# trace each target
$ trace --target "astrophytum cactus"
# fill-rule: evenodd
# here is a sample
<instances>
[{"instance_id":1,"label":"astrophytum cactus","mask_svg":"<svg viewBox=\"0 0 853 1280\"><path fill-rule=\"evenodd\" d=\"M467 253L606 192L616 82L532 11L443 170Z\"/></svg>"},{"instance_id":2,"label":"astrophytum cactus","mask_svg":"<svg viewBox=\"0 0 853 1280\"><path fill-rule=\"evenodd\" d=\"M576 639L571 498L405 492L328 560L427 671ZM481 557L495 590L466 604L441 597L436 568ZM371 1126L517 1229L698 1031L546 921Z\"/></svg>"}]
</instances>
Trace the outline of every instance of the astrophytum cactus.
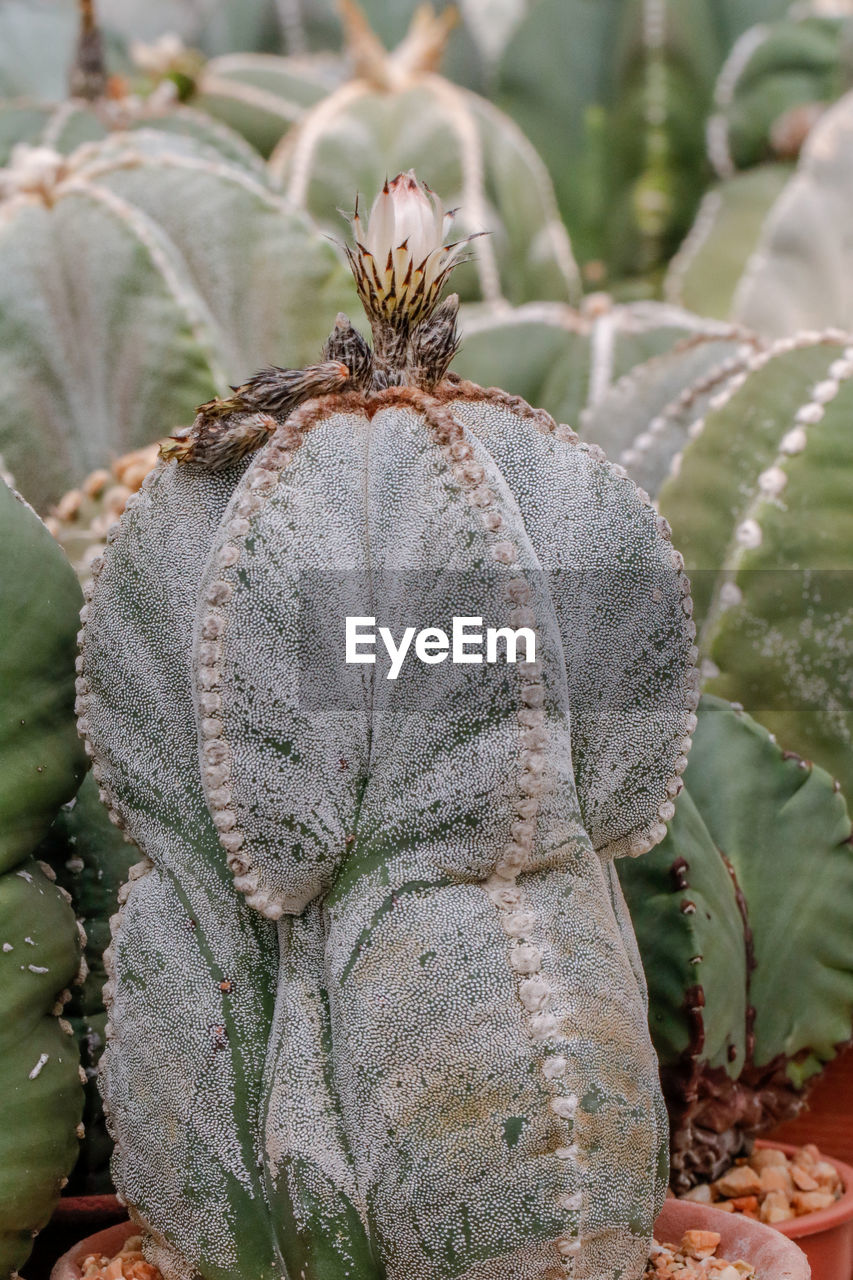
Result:
<instances>
[{"instance_id":1,"label":"astrophytum cactus","mask_svg":"<svg viewBox=\"0 0 853 1280\"><path fill-rule=\"evenodd\" d=\"M737 701L775 733L781 746L804 754L839 778L848 794L853 793L853 717L849 692L853 681L853 615L849 587L851 567L850 490L853 473L853 440L849 427L853 393L853 347L843 332L805 334L756 353L689 428L685 449L673 458L672 472L657 495L661 511L671 520L691 576L708 690Z\"/></svg>"},{"instance_id":2,"label":"astrophytum cactus","mask_svg":"<svg viewBox=\"0 0 853 1280\"><path fill-rule=\"evenodd\" d=\"M82 977L79 928L67 896L55 883L51 868L33 856L60 805L74 795L86 764L74 732L73 699L75 618L81 593L67 561L35 514L0 480L0 532L4 553L0 584L0 890L0 1275L5 1277L21 1267L30 1253L33 1235L45 1225L76 1158L83 1101L78 1055L70 1025L60 1016L73 981Z\"/></svg>"},{"instance_id":3,"label":"astrophytum cactus","mask_svg":"<svg viewBox=\"0 0 853 1280\"><path fill-rule=\"evenodd\" d=\"M853 37L853 7L848 0L823 0L819 3L794 6L791 14L774 24L760 24L745 31L734 45L715 86L714 101L715 110L707 125L709 159L720 177L727 178L736 172L772 160L795 160L813 124L833 101L853 85L849 65L850 42Z\"/></svg>"},{"instance_id":4,"label":"astrophytum cactus","mask_svg":"<svg viewBox=\"0 0 853 1280\"><path fill-rule=\"evenodd\" d=\"M704 414L715 406L726 393L730 383L747 372L754 357L768 345L745 329L703 321L702 327L633 367L588 401L578 419L583 438L602 447L615 462L626 467L634 480L655 498L691 438L701 430Z\"/></svg>"},{"instance_id":5,"label":"astrophytum cactus","mask_svg":"<svg viewBox=\"0 0 853 1280\"><path fill-rule=\"evenodd\" d=\"M589 415L612 429L605 451L618 463L622 437L629 439L646 428L648 404L631 397L626 408L637 428L629 434L625 415L618 407L612 417L607 409L613 394L636 367L670 352L674 373L668 395L661 384L661 396L668 399L707 370L743 350L752 350L749 336L727 324L714 323L676 307L655 302L618 303L606 294L589 294L579 310L558 303L531 303L515 309L471 306L462 309L461 320L464 344L455 368L460 374L484 386L499 382L504 389L542 407L559 420L578 423ZM583 435L597 443L604 443L585 429Z\"/></svg>"},{"instance_id":6,"label":"astrophytum cactus","mask_svg":"<svg viewBox=\"0 0 853 1280\"><path fill-rule=\"evenodd\" d=\"M747 1152L753 1138L800 1111L808 1086L853 1032L853 971L849 943L853 919L853 848L850 817L832 776L776 744L770 734L740 710L713 697L703 697L682 796L665 841L646 858L620 862L620 878L632 917L649 986L650 1030L661 1064L661 1078L671 1121L672 1186L678 1193L717 1176L736 1157Z\"/></svg>"},{"instance_id":7,"label":"astrophytum cactus","mask_svg":"<svg viewBox=\"0 0 853 1280\"><path fill-rule=\"evenodd\" d=\"M264 371L226 400L203 405L191 430L175 433L163 463L131 500L96 572L86 609L77 707L104 800L141 851L108 952L110 1019L100 1073L116 1146L113 1175L167 1278L304 1275L399 1280L641 1275L667 1176L666 1124L646 1021L642 972L612 863L617 854L641 854L665 836L698 705L689 589L665 524L626 476L540 410L446 374L456 346L455 297L437 305L442 282L464 245L443 249L440 208L409 174L381 193L350 254L374 338L372 351L340 315L318 366ZM518 662L437 663L442 630L464 614L535 637ZM408 665L345 663L345 621L373 616L393 638L413 623L426 628Z\"/></svg>"},{"instance_id":8,"label":"astrophytum cactus","mask_svg":"<svg viewBox=\"0 0 853 1280\"><path fill-rule=\"evenodd\" d=\"M110 132L140 129L157 129L164 146L172 145L172 135L177 135L176 146L182 136L189 136L229 161L247 168L260 177L263 171L261 158L238 133L205 113L182 105L177 99L177 87L166 81L146 100L130 92L124 79L108 76L105 40L96 19L94 0L79 0L80 23L76 52L69 66L67 100L50 102L22 95L0 100L0 167L8 164L16 145L47 147L66 155L84 143L100 140Z\"/></svg>"},{"instance_id":9,"label":"astrophytum cactus","mask_svg":"<svg viewBox=\"0 0 853 1280\"><path fill-rule=\"evenodd\" d=\"M353 0L345 0L354 76L306 113L270 157L270 172L290 203L309 212L322 225L336 232L342 208L347 208L354 192L377 191L389 173L412 166L449 206L460 205L460 233L490 232L471 241L467 263L458 272L455 284L463 300L518 304L533 300L570 300L579 293L578 277L567 234L559 216L551 182L541 159L515 124L487 100L451 82L436 72L449 30L448 20L420 8L405 42L389 55L372 32Z\"/></svg>"},{"instance_id":10,"label":"astrophytum cactus","mask_svg":"<svg viewBox=\"0 0 853 1280\"><path fill-rule=\"evenodd\" d=\"M82 147L67 158L39 148L18 152L14 166L0 172L0 371L5 389L0 408L0 453L22 492L42 510L110 458L149 443L188 415L199 400L224 391L255 358L270 359L282 348L308 359L322 338L318 310L347 304L354 294L333 248L311 224L242 168L227 164L187 139L163 149L159 136L142 131Z\"/></svg>"},{"instance_id":11,"label":"astrophytum cactus","mask_svg":"<svg viewBox=\"0 0 853 1280\"><path fill-rule=\"evenodd\" d=\"M768 164L728 179L708 194L696 222L668 272L666 293L674 301L747 325L771 338L792 336L801 331L836 325L847 330L853 326L853 308L849 298L850 248L844 233L846 212L853 187L853 93L848 93L826 112L810 132L796 168L781 164Z\"/></svg>"}]
</instances>

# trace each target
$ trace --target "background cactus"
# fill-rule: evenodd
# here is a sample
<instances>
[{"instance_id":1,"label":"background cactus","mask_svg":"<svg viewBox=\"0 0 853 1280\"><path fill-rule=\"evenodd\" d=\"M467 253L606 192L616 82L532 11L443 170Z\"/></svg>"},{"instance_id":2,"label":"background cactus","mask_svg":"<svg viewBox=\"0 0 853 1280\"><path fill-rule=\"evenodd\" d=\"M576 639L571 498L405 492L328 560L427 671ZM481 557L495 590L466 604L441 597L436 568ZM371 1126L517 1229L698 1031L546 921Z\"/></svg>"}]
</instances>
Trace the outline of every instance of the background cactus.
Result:
<instances>
[{"instance_id":1,"label":"background cactus","mask_svg":"<svg viewBox=\"0 0 853 1280\"><path fill-rule=\"evenodd\" d=\"M715 111L708 124L709 158L721 178L771 160L795 160L809 132L826 107L853 85L853 14L848 3L843 0L832 14L832 4L800 5L779 22L748 28L734 45L718 79L714 96Z\"/></svg>"},{"instance_id":2,"label":"background cactus","mask_svg":"<svg viewBox=\"0 0 853 1280\"><path fill-rule=\"evenodd\" d=\"M798 331L835 325L849 330L853 325L849 285L851 274L850 250L842 229L853 180L853 94L848 94L832 107L810 133L795 175L771 210L736 295L734 313L739 320L772 337L788 336Z\"/></svg>"},{"instance_id":3,"label":"background cactus","mask_svg":"<svg viewBox=\"0 0 853 1280\"><path fill-rule=\"evenodd\" d=\"M713 697L703 697L683 792L665 841L645 859L621 861L619 874L636 930L649 988L651 1028L671 1120L672 1184L678 1193L718 1175L756 1136L799 1110L807 1083L850 1037L853 1020L853 967L848 944L853 883L852 825L842 797L829 774L776 745L772 737L748 716Z\"/></svg>"},{"instance_id":4,"label":"background cactus","mask_svg":"<svg viewBox=\"0 0 853 1280\"><path fill-rule=\"evenodd\" d=\"M752 357L749 369L734 379L693 428L672 475L659 490L659 506L672 523L691 575L708 689L738 701L776 734L781 745L804 753L839 778L848 792L853 788L853 724L849 692L853 678L853 616L849 599L850 549L848 496L853 464L849 427L853 351L842 332L784 340Z\"/></svg>"},{"instance_id":5,"label":"background cactus","mask_svg":"<svg viewBox=\"0 0 853 1280\"><path fill-rule=\"evenodd\" d=\"M440 377L454 348L451 301L432 312L452 256L431 241L420 284L403 249L386 273L369 274L366 247L352 252L374 336L373 357L339 320L325 353L345 358L358 392L308 402L280 422L260 453L217 469L192 462L162 464L128 506L96 575L87 610L78 722L95 752L94 774L119 822L142 850L108 954L111 1028L101 1071L117 1148L115 1181L151 1234L146 1248L168 1277L280 1273L421 1278L562 1274L564 1257L597 1274L642 1271L666 1176L666 1142L634 940L611 864L614 854L643 852L665 835L697 706L689 599L666 525L599 453L517 399ZM368 604L395 632L408 617L443 624L462 602L488 619L537 628L536 662L450 667L395 681L342 664L343 617ZM400 180L383 196L360 240L384 263L383 238L420 258L435 211ZM214 440L240 442L250 387L219 406L207 406L171 452L197 458Z\"/></svg>"},{"instance_id":6,"label":"background cactus","mask_svg":"<svg viewBox=\"0 0 853 1280\"><path fill-rule=\"evenodd\" d=\"M353 293L333 249L309 223L245 171L213 158L186 138L181 151L141 132L82 148L67 158L30 152L20 155L17 166L0 172L5 199L0 202L0 370L5 388L0 415L0 453L26 495L43 508L114 455L151 442L167 424L185 421L196 404L250 372L257 359L311 359L323 338L316 312L345 304Z\"/></svg>"},{"instance_id":7,"label":"background cactus","mask_svg":"<svg viewBox=\"0 0 853 1280\"><path fill-rule=\"evenodd\" d=\"M618 439L613 432L605 451L618 463L620 450L648 426L650 401L642 403L629 396L627 410L635 429L629 431L627 415L604 410L616 385L632 370L653 357L672 351L677 389L690 384L703 372L740 351L743 355L754 346L749 336L729 325L714 323L675 307L653 302L621 304L604 294L588 295L579 311L561 304L532 303L515 309L473 307L463 308L462 321L465 342L455 366L459 373L484 386L498 385L548 410L556 419L576 424L588 418L622 429ZM595 430L584 427L585 437L601 444ZM676 386L670 386L666 400L676 395Z\"/></svg>"},{"instance_id":8,"label":"background cactus","mask_svg":"<svg viewBox=\"0 0 853 1280\"><path fill-rule=\"evenodd\" d=\"M297 127L287 133L270 158L270 171L289 202L305 210L337 235L341 214L356 193L376 190L391 172L411 167L450 205L462 208L460 232L490 232L471 242L469 263L457 273L455 284L463 300L521 303L532 299L569 300L579 292L577 271L544 164L513 122L486 100L454 84L435 72L447 34L447 24L423 11L404 45L389 56L352 5L348 7L355 76L305 114Z\"/></svg>"},{"instance_id":9,"label":"background cactus","mask_svg":"<svg viewBox=\"0 0 853 1280\"><path fill-rule=\"evenodd\" d=\"M49 867L34 858L34 852L60 805L74 794L85 769L72 715L76 618L81 593L67 562L33 512L0 481L0 536L5 553L0 579L0 681L3 691L0 725L0 1084L0 1275L15 1272L29 1256L33 1234L47 1222L64 1181L76 1159L83 1098L77 1051L68 1025L59 1016L74 977L82 978L79 936L74 913Z\"/></svg>"},{"instance_id":10,"label":"background cactus","mask_svg":"<svg viewBox=\"0 0 853 1280\"><path fill-rule=\"evenodd\" d=\"M726 179L710 189L703 198L693 226L668 266L664 282L664 294L670 302L719 319L729 319L734 311L737 291L748 263L759 241L768 215L790 180L794 167L787 163L768 163Z\"/></svg>"}]
</instances>

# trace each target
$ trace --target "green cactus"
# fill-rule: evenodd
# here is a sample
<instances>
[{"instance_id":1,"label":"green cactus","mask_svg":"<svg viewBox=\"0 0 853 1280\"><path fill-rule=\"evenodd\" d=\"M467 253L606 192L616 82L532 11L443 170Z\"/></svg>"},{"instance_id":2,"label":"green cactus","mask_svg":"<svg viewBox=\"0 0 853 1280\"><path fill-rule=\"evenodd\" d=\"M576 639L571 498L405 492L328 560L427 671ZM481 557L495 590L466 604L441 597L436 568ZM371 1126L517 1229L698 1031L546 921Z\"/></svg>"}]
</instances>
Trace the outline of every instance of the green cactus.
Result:
<instances>
[{"instance_id":1,"label":"green cactus","mask_svg":"<svg viewBox=\"0 0 853 1280\"><path fill-rule=\"evenodd\" d=\"M738 288L761 236L767 217L786 187L794 170L790 164L777 163L762 165L724 180L709 190L703 198L693 226L668 267L664 283L664 293L669 302L721 320L730 318L735 311Z\"/></svg>"},{"instance_id":2,"label":"green cactus","mask_svg":"<svg viewBox=\"0 0 853 1280\"><path fill-rule=\"evenodd\" d=\"M270 170L289 202L308 211L320 224L337 233L340 213L356 192L374 191L397 168L413 166L446 203L464 209L464 231L489 233L471 242L470 261L459 271L456 285L463 300L521 303L531 300L569 300L579 292L577 272L566 232L560 221L549 176L536 153L511 120L486 100L454 84L435 72L447 36L448 22L421 10L405 43L388 55L353 4L348 2L350 51L356 75L303 116L297 127L288 132L270 158Z\"/></svg>"},{"instance_id":3,"label":"green cactus","mask_svg":"<svg viewBox=\"0 0 853 1280\"><path fill-rule=\"evenodd\" d=\"M776 745L772 737L744 713L715 698L703 697L682 796L664 842L646 858L620 862L620 877L635 927L649 987L651 1034L661 1062L661 1077L671 1120L672 1184L677 1193L717 1176L737 1156L750 1150L752 1138L799 1111L809 1081L849 1038L853 1021L853 969L849 946L853 892L853 835L844 800L829 774Z\"/></svg>"},{"instance_id":4,"label":"green cactus","mask_svg":"<svg viewBox=\"0 0 853 1280\"><path fill-rule=\"evenodd\" d=\"M717 328L705 320L704 328L684 337L673 346L632 367L584 409L579 418L581 434L587 440L599 445L614 461L628 469L636 483L655 497L690 439L700 429L704 414L724 395L732 381L744 374L765 345L750 332L725 325Z\"/></svg>"},{"instance_id":5,"label":"green cactus","mask_svg":"<svg viewBox=\"0 0 853 1280\"><path fill-rule=\"evenodd\" d=\"M57 884L68 893L86 936L85 954L87 973L84 983L74 989L63 1014L74 1031L86 1080L83 1119L85 1131L73 1171L69 1175L67 1193L81 1195L111 1193L113 1188L109 1172L112 1144L107 1133L97 1081L97 1067L104 1044L106 1017L102 992L106 977L102 956L110 940L109 920L118 908L118 893L139 855L112 823L98 796L98 786L88 774L75 797L63 806L38 851L38 857L54 871Z\"/></svg>"},{"instance_id":6,"label":"green cactus","mask_svg":"<svg viewBox=\"0 0 853 1280\"><path fill-rule=\"evenodd\" d=\"M825 108L853 86L853 21L845 4L838 5L836 15L831 14L832 4L805 4L778 22L755 26L744 32L735 44L718 78L714 98L715 112L708 124L709 157L720 178L771 160L796 160L808 133Z\"/></svg>"},{"instance_id":7,"label":"green cactus","mask_svg":"<svg viewBox=\"0 0 853 1280\"><path fill-rule=\"evenodd\" d=\"M292 0L238 0L207 0L203 5L191 0L97 0L105 28L127 41L154 41L165 33L173 34L211 57L235 51L262 51L279 52L287 25L287 9Z\"/></svg>"},{"instance_id":8,"label":"green cactus","mask_svg":"<svg viewBox=\"0 0 853 1280\"><path fill-rule=\"evenodd\" d=\"M0 683L3 693L0 721L0 1071L0 1274L7 1276L22 1266L29 1254L33 1236L47 1221L76 1157L83 1099L77 1051L68 1025L60 1016L72 982L83 977L76 917L50 868L32 856L60 805L74 794L86 765L73 728L74 641L80 590L66 560L36 516L10 488L0 481L0 538L5 552L0 584Z\"/></svg>"},{"instance_id":9,"label":"green cactus","mask_svg":"<svg viewBox=\"0 0 853 1280\"><path fill-rule=\"evenodd\" d=\"M317 311L347 303L353 293L333 249L313 227L244 170L223 163L184 139L181 150L161 148L159 138L139 131L85 147L65 158L38 150L19 155L17 166L0 172L0 186L8 193L0 203L0 377L4 390L0 412L0 453L27 497L43 508L111 456L150 442L163 426L184 420L193 406L246 373L256 359L270 359L284 348L300 359L311 358L322 337Z\"/></svg>"},{"instance_id":10,"label":"green cactus","mask_svg":"<svg viewBox=\"0 0 853 1280\"><path fill-rule=\"evenodd\" d=\"M203 64L192 77L189 99L195 107L237 131L265 156L270 154L283 136L314 106L328 97L346 78L346 68L341 59L335 56L319 55L291 58L258 53L236 53L215 58Z\"/></svg>"},{"instance_id":11,"label":"green cactus","mask_svg":"<svg viewBox=\"0 0 853 1280\"><path fill-rule=\"evenodd\" d=\"M565 305L534 303L514 309L469 306L462 311L464 345L455 366L459 374L485 386L498 385L544 408L558 420L578 424L589 414L609 420L609 415L598 413L622 378L642 362L671 351L676 355L684 344L691 353L697 346L706 352L708 365L724 359L750 341L730 326L712 323L675 307L654 302L619 304L605 294L588 295L579 311ZM605 450L618 463L618 451L646 426L645 406L640 414L633 400L629 409L638 424L622 443L611 440ZM701 365L692 356L677 368L683 386L697 376ZM603 444L585 428L585 437Z\"/></svg>"},{"instance_id":12,"label":"green cactus","mask_svg":"<svg viewBox=\"0 0 853 1280\"><path fill-rule=\"evenodd\" d=\"M67 100L50 102L31 96L16 96L0 101L0 166L8 165L17 144L46 147L67 155L82 144L103 139L111 132L155 128L162 136L163 146L172 145L172 135L177 135L176 144L180 146L180 138L188 136L231 162L247 168L260 178L263 173L262 159L237 132L210 118L208 114L179 104L176 86L168 81L146 100L128 92L126 81L108 75L107 46L96 18L92 0L79 0L80 21L76 52L66 68L66 87L71 95Z\"/></svg>"},{"instance_id":13,"label":"green cactus","mask_svg":"<svg viewBox=\"0 0 853 1280\"><path fill-rule=\"evenodd\" d=\"M738 320L771 337L787 337L801 330L838 326L844 329L853 328L853 314L847 286L851 271L850 250L844 230L853 179L853 92L839 100L813 129L803 151L797 171L770 212L737 292L734 314Z\"/></svg>"},{"instance_id":14,"label":"green cactus","mask_svg":"<svg viewBox=\"0 0 853 1280\"><path fill-rule=\"evenodd\" d=\"M168 1276L310 1276L400 1280L564 1275L566 1258L593 1274L640 1276L666 1178L666 1140L635 944L612 865L614 855L643 852L665 835L698 705L689 596L665 523L598 451L517 399L444 376L456 348L455 299L436 306L443 282L463 246L441 248L442 211L407 174L379 197L366 227L356 219L352 262L374 336L372 352L340 316L319 369L262 374L226 401L206 405L127 507L88 592L78 711L113 817L142 850L107 955L110 1020L101 1078L116 1145L114 1181L147 1233L147 1253ZM445 665L389 681L387 664L364 668L343 663L344 615L373 612L396 633L409 617L442 626L461 607L535 632L538 653L521 664ZM293 404L338 361L348 365L354 392ZM264 408L276 418L272 438L247 460Z\"/></svg>"},{"instance_id":15,"label":"green cactus","mask_svg":"<svg viewBox=\"0 0 853 1280\"><path fill-rule=\"evenodd\" d=\"M692 580L708 689L739 702L776 734L781 745L801 751L839 778L847 791L853 790L853 717L849 693L853 679L853 619L849 591L851 552L849 493L853 464L849 423L852 402L853 351L842 332L784 340L752 358L749 370L735 378L696 426L670 477L659 491L659 506L673 525Z\"/></svg>"}]
</instances>

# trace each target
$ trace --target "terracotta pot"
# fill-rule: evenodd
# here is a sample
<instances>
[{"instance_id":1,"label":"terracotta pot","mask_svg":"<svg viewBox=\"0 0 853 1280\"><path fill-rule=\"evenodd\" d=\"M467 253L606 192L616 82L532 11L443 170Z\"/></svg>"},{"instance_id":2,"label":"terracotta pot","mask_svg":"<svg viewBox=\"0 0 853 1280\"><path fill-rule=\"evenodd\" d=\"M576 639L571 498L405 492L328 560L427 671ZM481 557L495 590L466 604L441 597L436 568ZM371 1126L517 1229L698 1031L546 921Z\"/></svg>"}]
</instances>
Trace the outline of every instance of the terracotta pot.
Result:
<instances>
[{"instance_id":1,"label":"terracotta pot","mask_svg":"<svg viewBox=\"0 0 853 1280\"><path fill-rule=\"evenodd\" d=\"M721 1238L717 1254L732 1261L743 1259L756 1267L756 1280L809 1280L809 1264L803 1252L795 1243L768 1226L749 1218L696 1203L668 1198L655 1224L655 1238L662 1243L679 1243L685 1231L692 1228L717 1232Z\"/></svg>"},{"instance_id":2,"label":"terracotta pot","mask_svg":"<svg viewBox=\"0 0 853 1280\"><path fill-rule=\"evenodd\" d=\"M801 1249L772 1229L750 1219L692 1203L672 1199L667 1200L655 1226L655 1235L659 1240L678 1243L686 1229L697 1228L719 1232L721 1237L720 1254L733 1260L743 1258L756 1266L757 1280L809 1280L808 1264ZM92 1252L112 1255L118 1252L127 1238L140 1229L126 1221L85 1239L58 1260L51 1273L51 1280L80 1280L80 1261Z\"/></svg>"},{"instance_id":3,"label":"terracotta pot","mask_svg":"<svg viewBox=\"0 0 853 1280\"><path fill-rule=\"evenodd\" d=\"M85 1257L94 1253L112 1256L119 1252L125 1242L130 1236L139 1232L139 1228L133 1223L125 1220L83 1239L57 1259L50 1274L50 1280L80 1280L81 1272L80 1264Z\"/></svg>"},{"instance_id":4,"label":"terracotta pot","mask_svg":"<svg viewBox=\"0 0 853 1280\"><path fill-rule=\"evenodd\" d=\"M774 1229L797 1242L809 1259L813 1280L849 1280L853 1274L853 1167L824 1154L824 1159L833 1164L840 1174L844 1188L843 1196L830 1208L775 1224ZM797 1146L770 1140L758 1140L756 1146L777 1148L791 1155L797 1150Z\"/></svg>"}]
</instances>

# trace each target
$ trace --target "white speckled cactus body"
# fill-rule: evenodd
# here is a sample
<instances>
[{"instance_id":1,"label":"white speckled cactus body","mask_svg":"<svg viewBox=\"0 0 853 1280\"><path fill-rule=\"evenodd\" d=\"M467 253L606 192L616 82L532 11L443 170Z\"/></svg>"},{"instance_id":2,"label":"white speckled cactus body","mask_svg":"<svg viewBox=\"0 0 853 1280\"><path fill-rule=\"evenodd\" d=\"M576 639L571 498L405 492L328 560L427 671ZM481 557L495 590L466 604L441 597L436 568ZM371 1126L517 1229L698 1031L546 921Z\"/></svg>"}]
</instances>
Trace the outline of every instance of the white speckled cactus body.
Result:
<instances>
[{"instance_id":1,"label":"white speckled cactus body","mask_svg":"<svg viewBox=\"0 0 853 1280\"><path fill-rule=\"evenodd\" d=\"M643 977L612 863L662 840L680 786L698 703L689 590L666 526L624 474L526 402L445 375L455 347L455 298L433 308L456 251L439 249L441 220L411 179L399 179L376 205L367 229L357 221L353 263L374 333L373 353L340 316L325 351L351 389L279 414L249 462L244 455L249 398L273 373L204 409L129 506L98 567L86 612L78 707L104 800L145 856L126 891L108 957L110 1016L102 1085L117 1146L113 1175L167 1277L303 1276L376 1280L538 1280L568 1276L640 1276L667 1178L667 1129L646 1022ZM371 614L397 638L405 625L446 626L459 614L534 633L537 652L516 664L412 665L390 680L387 667L343 663L344 618Z\"/></svg>"}]
</instances>

